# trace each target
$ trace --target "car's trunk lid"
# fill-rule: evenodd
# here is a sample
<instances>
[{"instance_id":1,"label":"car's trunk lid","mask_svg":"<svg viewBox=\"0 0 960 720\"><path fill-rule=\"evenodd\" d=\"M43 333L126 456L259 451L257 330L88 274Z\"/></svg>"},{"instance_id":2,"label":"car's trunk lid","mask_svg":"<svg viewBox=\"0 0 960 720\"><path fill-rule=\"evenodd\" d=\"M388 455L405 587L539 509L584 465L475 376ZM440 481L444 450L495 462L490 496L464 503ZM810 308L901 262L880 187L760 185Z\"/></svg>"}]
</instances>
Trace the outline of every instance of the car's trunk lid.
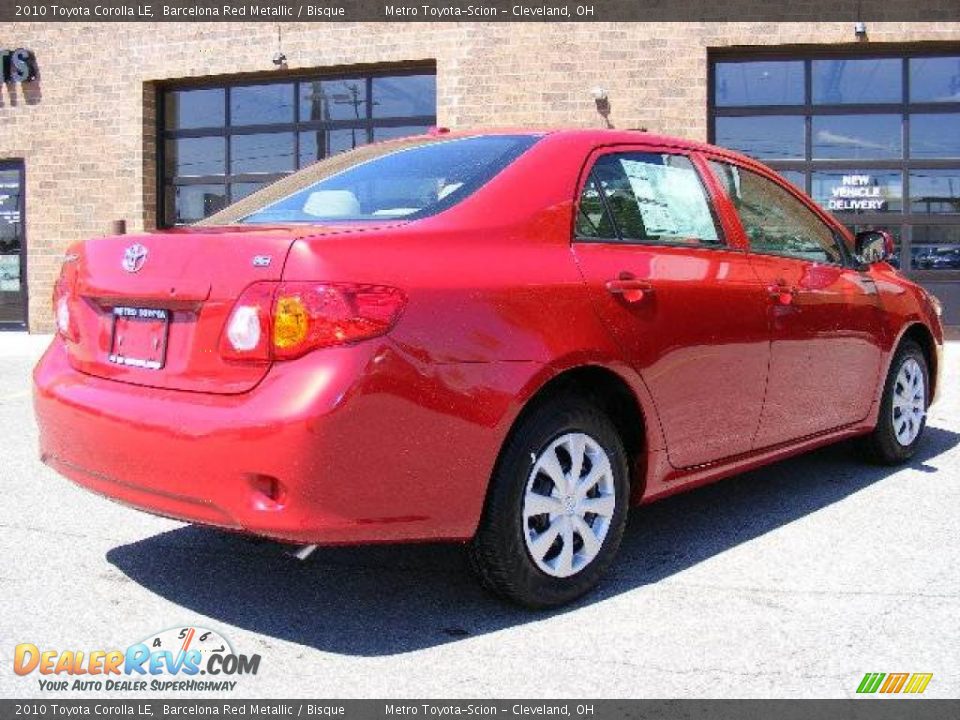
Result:
<instances>
[{"instance_id":1,"label":"car's trunk lid","mask_svg":"<svg viewBox=\"0 0 960 720\"><path fill-rule=\"evenodd\" d=\"M79 371L113 380L161 388L227 394L244 392L255 386L269 370L269 363L243 363L226 361L219 352L220 337L233 306L243 289L255 281L280 280L288 251L298 237L348 229L338 228L254 227L186 229L149 234L95 238L77 246L67 269L71 286L70 315L77 333L76 342L66 342L71 364Z\"/></svg>"}]
</instances>

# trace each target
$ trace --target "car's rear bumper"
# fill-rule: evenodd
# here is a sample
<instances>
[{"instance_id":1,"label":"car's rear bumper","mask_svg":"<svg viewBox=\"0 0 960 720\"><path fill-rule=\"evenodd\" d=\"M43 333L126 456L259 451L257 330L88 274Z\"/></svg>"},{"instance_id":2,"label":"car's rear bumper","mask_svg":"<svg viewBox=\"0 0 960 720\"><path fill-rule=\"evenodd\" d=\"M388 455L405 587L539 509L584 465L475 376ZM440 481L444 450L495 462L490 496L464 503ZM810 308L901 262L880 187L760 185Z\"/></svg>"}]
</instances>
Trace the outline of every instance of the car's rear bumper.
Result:
<instances>
[{"instance_id":1,"label":"car's rear bumper","mask_svg":"<svg viewBox=\"0 0 960 720\"><path fill-rule=\"evenodd\" d=\"M391 379L407 365L388 345L372 343L314 353L297 361L276 364L256 389L241 395L218 395L150 388L89 376L71 368L61 341L55 340L34 371L34 402L40 433L40 454L46 463L81 486L121 502L160 515L296 542L325 544L468 538L475 529L497 441L489 427L464 422L424 405L414 386L404 398L394 393ZM457 479L448 476L453 467L467 468ZM444 420L447 437L440 437Z\"/></svg>"}]
</instances>

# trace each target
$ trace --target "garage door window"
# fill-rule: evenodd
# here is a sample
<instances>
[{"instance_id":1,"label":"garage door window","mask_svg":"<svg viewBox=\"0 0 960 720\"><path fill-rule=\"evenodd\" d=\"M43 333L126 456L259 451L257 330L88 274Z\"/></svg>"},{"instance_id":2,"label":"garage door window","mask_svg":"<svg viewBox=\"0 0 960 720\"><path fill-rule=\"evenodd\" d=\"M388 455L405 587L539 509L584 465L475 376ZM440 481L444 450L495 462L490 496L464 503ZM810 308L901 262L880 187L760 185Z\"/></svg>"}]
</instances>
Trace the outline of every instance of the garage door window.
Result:
<instances>
[{"instance_id":1,"label":"garage door window","mask_svg":"<svg viewBox=\"0 0 960 720\"><path fill-rule=\"evenodd\" d=\"M161 226L174 226L200 220L273 181L326 157L379 140L420 134L436 123L436 74L421 69L362 75L307 77L260 82L244 81L212 87L171 86L160 92L161 126L159 149L162 178L159 201Z\"/></svg>"},{"instance_id":2,"label":"garage door window","mask_svg":"<svg viewBox=\"0 0 960 720\"><path fill-rule=\"evenodd\" d=\"M909 49L878 52L874 50L840 53L834 47L800 53L767 52L717 52L710 61L710 141L762 160L815 198L816 202L854 230L873 228L886 229L896 237L899 250L892 263L920 278L960 280L960 264L955 260L960 230L960 56L954 51Z\"/></svg>"}]
</instances>

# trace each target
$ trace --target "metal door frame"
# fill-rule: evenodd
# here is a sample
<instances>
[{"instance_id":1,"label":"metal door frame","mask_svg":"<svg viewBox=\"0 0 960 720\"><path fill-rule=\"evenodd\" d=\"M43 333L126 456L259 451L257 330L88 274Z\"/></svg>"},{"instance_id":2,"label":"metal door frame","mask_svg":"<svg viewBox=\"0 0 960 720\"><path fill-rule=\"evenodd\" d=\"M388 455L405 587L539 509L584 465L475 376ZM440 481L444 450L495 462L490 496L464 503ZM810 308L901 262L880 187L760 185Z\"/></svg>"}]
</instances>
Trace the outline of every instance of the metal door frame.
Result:
<instances>
[{"instance_id":1,"label":"metal door frame","mask_svg":"<svg viewBox=\"0 0 960 720\"><path fill-rule=\"evenodd\" d=\"M29 327L29 293L27 277L27 241L26 218L26 195L25 164L23 159L0 159L0 170L14 170L19 172L20 178L20 186L19 209L21 221L21 232L20 271L21 291L23 302L23 311L22 322L6 322L0 321L0 330L25 329Z\"/></svg>"}]
</instances>

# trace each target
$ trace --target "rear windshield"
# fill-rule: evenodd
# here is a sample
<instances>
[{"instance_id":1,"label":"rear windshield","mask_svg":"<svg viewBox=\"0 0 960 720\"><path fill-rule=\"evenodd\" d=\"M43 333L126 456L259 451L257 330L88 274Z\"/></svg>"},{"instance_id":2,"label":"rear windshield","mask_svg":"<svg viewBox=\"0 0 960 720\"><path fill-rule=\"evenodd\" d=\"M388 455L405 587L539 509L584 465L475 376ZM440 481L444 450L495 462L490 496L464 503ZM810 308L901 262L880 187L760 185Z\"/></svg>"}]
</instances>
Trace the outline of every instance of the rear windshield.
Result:
<instances>
[{"instance_id":1,"label":"rear windshield","mask_svg":"<svg viewBox=\"0 0 960 720\"><path fill-rule=\"evenodd\" d=\"M244 202L244 215L231 220L240 224L274 224L369 220L397 218L414 219L434 214L461 201L487 182L537 141L538 135L492 135L440 141L426 141L422 144L404 147L370 159L360 153L357 161L344 169L340 162L336 172L317 179L317 174L307 175L310 183L286 194L278 201L275 193L260 207L251 207Z\"/></svg>"}]
</instances>

